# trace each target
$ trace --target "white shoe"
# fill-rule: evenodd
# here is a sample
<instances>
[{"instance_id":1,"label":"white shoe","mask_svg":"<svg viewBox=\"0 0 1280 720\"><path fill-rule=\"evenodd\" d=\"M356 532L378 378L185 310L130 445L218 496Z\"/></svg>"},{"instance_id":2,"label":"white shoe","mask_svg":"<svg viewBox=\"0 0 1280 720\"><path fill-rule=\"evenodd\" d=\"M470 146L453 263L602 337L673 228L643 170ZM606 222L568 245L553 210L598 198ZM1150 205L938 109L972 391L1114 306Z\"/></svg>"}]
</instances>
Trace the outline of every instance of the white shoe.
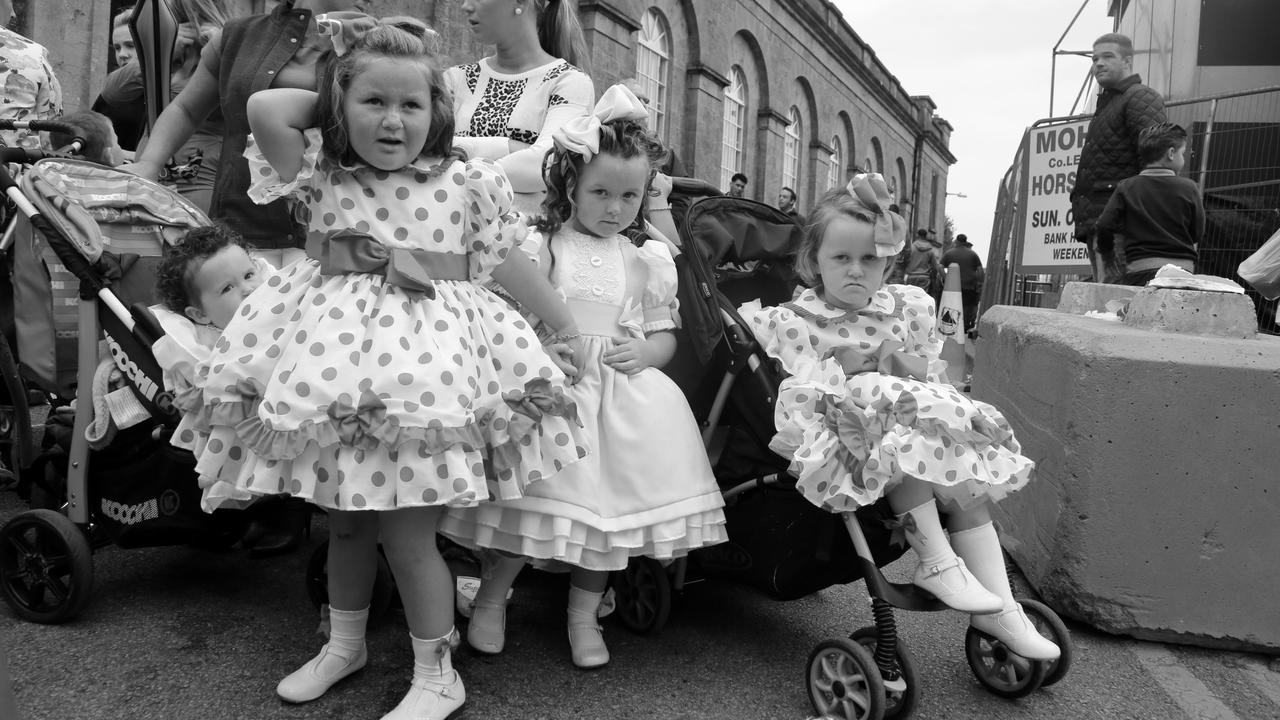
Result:
<instances>
[{"instance_id":1,"label":"white shoe","mask_svg":"<svg viewBox=\"0 0 1280 720\"><path fill-rule=\"evenodd\" d=\"M1003 643L1015 653L1030 660L1049 661L1057 660L1062 652L1056 644L1039 633L1019 603L1010 608L997 613L972 615L971 626Z\"/></svg>"},{"instance_id":2,"label":"white shoe","mask_svg":"<svg viewBox=\"0 0 1280 720\"><path fill-rule=\"evenodd\" d=\"M465 688L457 671L448 671L449 680L414 678L407 694L391 712L383 716L382 720L444 720L464 704L466 697Z\"/></svg>"},{"instance_id":3,"label":"white shoe","mask_svg":"<svg viewBox=\"0 0 1280 720\"><path fill-rule=\"evenodd\" d=\"M279 697L288 702L295 703L309 702L320 697L337 682L366 666L368 656L366 647L363 643L354 657L347 658L340 651L333 649L326 643L317 656L279 682L276 690ZM330 672L322 675L317 671L326 657L330 655L346 662L335 672Z\"/></svg>"},{"instance_id":4,"label":"white shoe","mask_svg":"<svg viewBox=\"0 0 1280 720\"><path fill-rule=\"evenodd\" d=\"M1004 601L998 596L986 589L968 569L960 557L953 558L935 563L919 565L915 572L913 584L933 594L939 601L956 610L971 614L999 613L1004 607Z\"/></svg>"},{"instance_id":5,"label":"white shoe","mask_svg":"<svg viewBox=\"0 0 1280 720\"><path fill-rule=\"evenodd\" d=\"M467 642L473 649L486 654L498 654L503 651L505 644L505 624L506 604L473 603L468 626Z\"/></svg>"},{"instance_id":6,"label":"white shoe","mask_svg":"<svg viewBox=\"0 0 1280 720\"><path fill-rule=\"evenodd\" d=\"M578 667L584 669L591 669L601 667L609 663L610 657L607 647L603 639L602 629L596 622L570 622L568 626L568 634L573 662Z\"/></svg>"}]
</instances>

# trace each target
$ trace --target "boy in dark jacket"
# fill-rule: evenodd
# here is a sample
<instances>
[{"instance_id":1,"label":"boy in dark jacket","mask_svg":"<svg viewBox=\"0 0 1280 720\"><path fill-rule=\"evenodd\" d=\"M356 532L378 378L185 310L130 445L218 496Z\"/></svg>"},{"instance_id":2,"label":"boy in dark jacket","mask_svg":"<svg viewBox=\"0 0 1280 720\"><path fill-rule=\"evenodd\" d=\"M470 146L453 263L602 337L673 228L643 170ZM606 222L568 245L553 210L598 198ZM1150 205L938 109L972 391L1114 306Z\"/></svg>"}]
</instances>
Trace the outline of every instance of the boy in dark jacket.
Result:
<instances>
[{"instance_id":1,"label":"boy in dark jacket","mask_svg":"<svg viewBox=\"0 0 1280 720\"><path fill-rule=\"evenodd\" d=\"M1098 221L1098 249L1105 254L1116 250L1114 237L1117 232L1123 237L1123 245L1119 250L1125 261L1124 285L1144 286L1154 277L1158 269L1167 264L1173 264L1193 273L1198 258L1197 247L1204 233L1205 215L1198 188L1194 182L1176 174L1184 167L1187 135L1183 127L1170 123L1160 123L1147 128L1139 136L1139 151L1145 167L1140 173L1119 183Z\"/></svg>"}]
</instances>

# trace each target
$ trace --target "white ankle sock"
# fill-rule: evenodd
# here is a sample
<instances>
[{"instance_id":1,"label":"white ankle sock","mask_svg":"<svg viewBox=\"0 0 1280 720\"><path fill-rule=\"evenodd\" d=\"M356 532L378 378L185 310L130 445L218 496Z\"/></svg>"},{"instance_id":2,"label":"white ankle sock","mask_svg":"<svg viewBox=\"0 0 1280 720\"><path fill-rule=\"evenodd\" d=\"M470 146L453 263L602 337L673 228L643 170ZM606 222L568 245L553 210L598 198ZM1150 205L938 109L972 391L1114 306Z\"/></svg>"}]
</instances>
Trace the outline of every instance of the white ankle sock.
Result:
<instances>
[{"instance_id":1,"label":"white ankle sock","mask_svg":"<svg viewBox=\"0 0 1280 720\"><path fill-rule=\"evenodd\" d=\"M330 636L328 644L329 648L338 652L327 654L316 669L322 675L338 672L357 656L365 643L366 627L370 608L353 611L345 611L330 607L329 613L330 623Z\"/></svg>"},{"instance_id":2,"label":"white ankle sock","mask_svg":"<svg viewBox=\"0 0 1280 720\"><path fill-rule=\"evenodd\" d=\"M598 615L599 605L603 596L603 592L592 592L570 585L570 589L567 608L568 620L570 624L598 624Z\"/></svg>"},{"instance_id":3,"label":"white ankle sock","mask_svg":"<svg viewBox=\"0 0 1280 720\"><path fill-rule=\"evenodd\" d=\"M453 670L449 643L453 629L443 636L432 639L420 639L410 634L415 659L414 666L414 679L427 679L437 681L447 678Z\"/></svg>"},{"instance_id":4,"label":"white ankle sock","mask_svg":"<svg viewBox=\"0 0 1280 720\"><path fill-rule=\"evenodd\" d=\"M956 556L943 529L937 509L936 501L932 499L896 517L909 526L914 524L914 530L904 526L904 531L909 544L917 554L921 565L933 565L950 559ZM906 520L909 515L912 520Z\"/></svg>"},{"instance_id":5,"label":"white ankle sock","mask_svg":"<svg viewBox=\"0 0 1280 720\"><path fill-rule=\"evenodd\" d=\"M1015 602L1008 578L1007 571L998 535L992 523L989 522L971 529L950 533L950 542L955 551L963 560L970 571L986 589L1004 600L1006 609L1011 609Z\"/></svg>"}]
</instances>

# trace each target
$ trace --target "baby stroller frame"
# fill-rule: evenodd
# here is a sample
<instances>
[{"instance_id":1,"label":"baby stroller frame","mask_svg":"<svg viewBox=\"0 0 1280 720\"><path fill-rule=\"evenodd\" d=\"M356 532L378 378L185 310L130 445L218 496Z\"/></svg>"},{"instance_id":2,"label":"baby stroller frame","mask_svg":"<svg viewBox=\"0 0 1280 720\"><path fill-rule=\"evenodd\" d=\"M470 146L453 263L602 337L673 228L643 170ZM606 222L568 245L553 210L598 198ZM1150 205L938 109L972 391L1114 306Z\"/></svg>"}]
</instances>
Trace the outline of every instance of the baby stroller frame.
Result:
<instances>
[{"instance_id":1,"label":"baby stroller frame","mask_svg":"<svg viewBox=\"0 0 1280 720\"><path fill-rule=\"evenodd\" d=\"M58 486L57 471L45 454L38 463L31 432L16 432L12 457L36 507L19 514L0 527L0 593L19 616L37 623L61 623L76 617L89 601L93 580L91 551L109 544L138 547L187 542L220 546L237 539L245 520L225 515L206 516L198 508L199 492L188 455L168 445L167 438L178 420L158 363L149 348L165 333L143 302L128 309L112 288L134 264L144 269L151 260L103 251L96 222L89 212L41 179L38 164L18 182L0 165L0 189L79 283L76 391L78 396L66 459L65 490ZM93 404L86 395L93 386L99 359L100 336L136 401L146 410L150 418L133 428L119 431L110 447L95 460L84 430L92 423ZM1 368L18 425L29 421L28 390L16 362ZM106 492L136 492L142 480L168 479L170 470L183 479L140 502L116 502ZM43 161L61 169L102 168L94 164L60 157ZM205 216L174 194L175 211L207 223ZM28 164L41 159L35 154L20 156L10 149L1 158ZM90 480L91 465L101 465L99 473L114 473L113 483ZM74 132L64 125L45 123L38 128ZM12 225L0 250L13 242ZM125 175L131 183L151 183ZM6 341L5 354L12 360Z\"/></svg>"},{"instance_id":2,"label":"baby stroller frame","mask_svg":"<svg viewBox=\"0 0 1280 720\"><path fill-rule=\"evenodd\" d=\"M873 547L866 532L880 529L892 514L880 504L838 516L853 552L847 555L831 550L852 565L846 573L832 575L813 587L864 580L875 624L855 630L848 637L823 640L812 650L806 665L806 685L814 711L820 716L862 720L908 717L918 705L920 686L913 657L897 632L894 608L924 612L950 609L912 584L889 582L879 569L906 552ZM755 399L772 410L780 380L770 360L736 310L737 300L727 297L717 284L710 300L723 329L714 361L725 371L708 403L703 393L682 384L703 427L703 436L713 467L718 467L724 448L722 421L738 399L734 389L755 393ZM1070 638L1064 624L1051 609L1031 599L1018 599L1041 633L1053 639L1062 650L1061 658L1052 662L1030 661L1015 654L998 640L970 627L965 638L965 656L978 682L999 697L1018 698L1061 680L1071 664ZM669 617L672 592L681 590L691 577L743 577L719 564L719 546L699 550L666 566L651 558L637 558L614 578L619 621L634 632L649 633L659 630ZM785 253L794 251L794 243L771 241L764 232L756 238L732 237L732 248L704 247L694 227L704 213L742 211L760 219L760 225L784 228L788 219L774 208L743 199L722 198L695 186L692 191L712 197L693 201L680 226L687 263L697 266L687 277L734 276L711 268L728 258L739 266L755 262L790 262ZM723 488L727 516L738 499L768 487L789 488L785 461L775 457L766 474ZM766 445L773 431L771 420L749 430L759 444ZM799 595L775 585L763 589L783 599ZM698 298L681 288L681 312ZM711 241L721 243L731 239L721 237L721 227L716 227ZM765 293L778 291L776 271ZM730 528L730 546L736 542L734 528ZM704 375L697 384L712 385ZM812 548L810 552L826 552L827 548ZM832 549L844 540L833 538ZM688 375L677 368L674 377Z\"/></svg>"}]
</instances>

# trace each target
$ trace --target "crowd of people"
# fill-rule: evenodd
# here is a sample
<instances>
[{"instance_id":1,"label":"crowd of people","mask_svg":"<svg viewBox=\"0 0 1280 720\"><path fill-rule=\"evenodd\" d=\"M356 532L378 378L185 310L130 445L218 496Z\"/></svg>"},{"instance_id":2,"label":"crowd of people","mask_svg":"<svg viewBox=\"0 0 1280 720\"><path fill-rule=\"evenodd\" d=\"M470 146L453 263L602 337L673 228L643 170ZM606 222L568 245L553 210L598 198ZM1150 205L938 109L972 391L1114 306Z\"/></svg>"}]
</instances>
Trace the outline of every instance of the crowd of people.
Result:
<instances>
[{"instance_id":1,"label":"crowd of people","mask_svg":"<svg viewBox=\"0 0 1280 720\"><path fill-rule=\"evenodd\" d=\"M611 660L597 618L608 576L638 555L667 561L727 539L723 504L692 413L679 388L660 370L676 351L678 238L670 219L672 156L647 130L648 103L625 82L598 94L582 66L585 46L574 3L557 0L466 1L462 5L477 39L494 51L472 62L441 68L434 31L417 19L368 17L346 0L286 0L266 14L232 18L216 0L177 0L181 38L169 73L175 96L136 145L129 116L66 113L43 48L0 28L0 50L8 61L5 112L67 119L87 138L86 155L197 197L216 224L190 232L163 259L157 285L168 325L187 345L166 370L184 416L172 442L194 454L205 509L254 507L270 497L328 514L330 636L316 655L279 681L275 692L288 703L312 702L367 664L365 639L377 549L381 543L401 593L415 660L408 691L386 718L446 718L464 704L467 693L453 655L461 643L491 656L505 649L507 593L525 564L570 568L566 621L570 658L578 668L598 668ZM799 492L813 504L836 513L887 500L920 560L913 581L1027 659L1054 660L1060 648L1039 634L1011 593L989 505L1030 482L1032 468L1001 412L954 389L940 355L936 308L943 266L960 265L967 328L976 320L983 265L963 234L945 255L928 229L912 236L879 175L860 174L800 215L795 190L783 187L778 204L803 230L795 268L802 285L787 304L741 308L765 351L784 367L771 447L790 462ZM1160 262L1191 263L1204 215L1180 171L1187 140L1131 72L1132 46L1108 34L1094 48L1103 98L1081 162L1077 220L1097 252L1128 257L1127 282L1139 282ZM437 532L479 553L485 565L465 636L455 630L455 588L435 540ZM139 82L127 20L112 29L118 69L98 107L119 109L120 88ZM296 527L262 546L263 554L297 545ZM737 173L727 194L742 197L749 178ZM196 153L202 159L196 173L174 176ZM36 136L9 135L5 142L31 144Z\"/></svg>"}]
</instances>

